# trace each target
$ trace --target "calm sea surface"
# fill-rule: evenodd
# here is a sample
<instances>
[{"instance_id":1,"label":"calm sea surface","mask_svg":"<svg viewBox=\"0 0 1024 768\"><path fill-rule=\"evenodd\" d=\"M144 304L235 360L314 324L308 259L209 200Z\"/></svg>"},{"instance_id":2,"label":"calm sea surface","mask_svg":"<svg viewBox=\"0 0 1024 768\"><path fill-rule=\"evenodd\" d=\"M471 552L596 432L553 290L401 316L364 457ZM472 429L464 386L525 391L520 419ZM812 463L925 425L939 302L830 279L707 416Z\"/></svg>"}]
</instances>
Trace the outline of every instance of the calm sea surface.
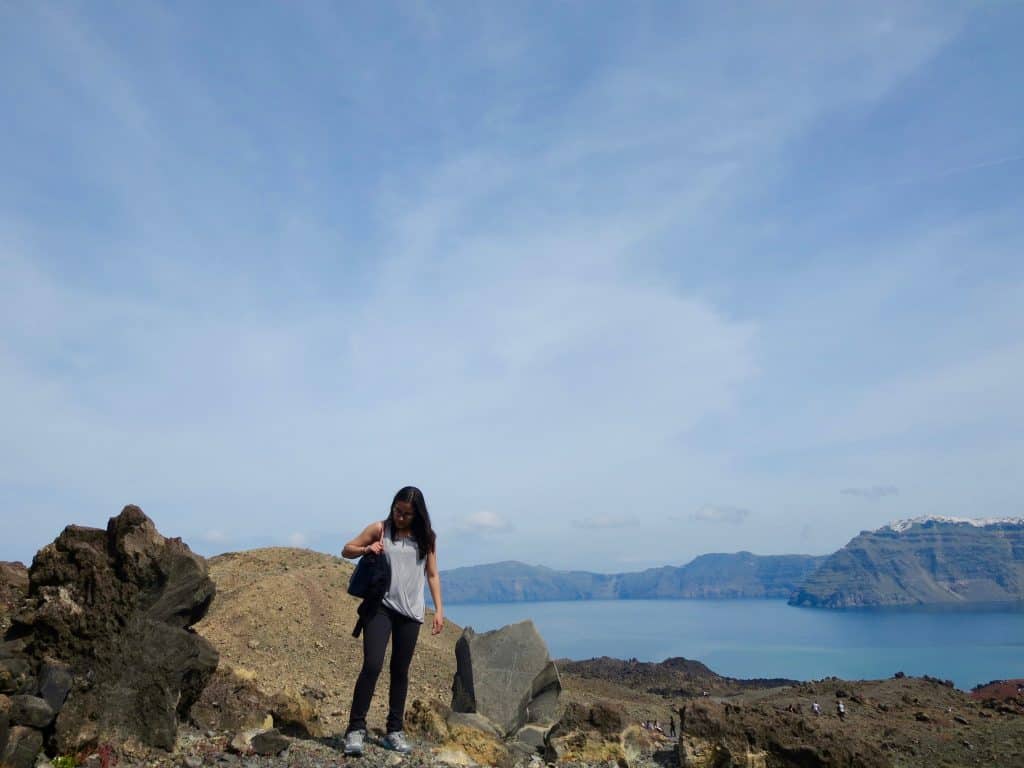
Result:
<instances>
[{"instance_id":1,"label":"calm sea surface","mask_svg":"<svg viewBox=\"0 0 1024 768\"><path fill-rule=\"evenodd\" d=\"M782 677L806 680L834 675L846 679L887 678L897 671L952 680L963 689L998 678L1024 678L1024 608L873 610L828 611L790 607L782 600L626 600L491 604L457 604L445 608L450 620L481 632L528 618L533 620L548 645L552 656L581 659L604 655L655 662L675 655L701 661L720 674L736 677Z\"/></svg>"}]
</instances>

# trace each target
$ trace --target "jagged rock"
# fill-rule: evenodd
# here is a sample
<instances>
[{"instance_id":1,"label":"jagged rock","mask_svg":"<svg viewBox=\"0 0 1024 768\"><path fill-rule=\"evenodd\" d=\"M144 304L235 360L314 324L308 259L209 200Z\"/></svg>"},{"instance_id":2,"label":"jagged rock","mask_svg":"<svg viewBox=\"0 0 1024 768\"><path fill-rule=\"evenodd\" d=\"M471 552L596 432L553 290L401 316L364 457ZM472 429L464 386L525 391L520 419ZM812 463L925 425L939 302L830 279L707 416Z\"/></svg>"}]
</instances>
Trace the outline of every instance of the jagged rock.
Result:
<instances>
[{"instance_id":1,"label":"jagged rock","mask_svg":"<svg viewBox=\"0 0 1024 768\"><path fill-rule=\"evenodd\" d=\"M42 748L43 738L40 731L26 726L12 726L9 730L5 744L0 749L0 765L4 768L34 768L36 761L36 756Z\"/></svg>"},{"instance_id":2,"label":"jagged rock","mask_svg":"<svg viewBox=\"0 0 1024 768\"><path fill-rule=\"evenodd\" d=\"M0 693L10 694L25 693L35 687L35 682L29 662L25 658L9 657L0 659Z\"/></svg>"},{"instance_id":3,"label":"jagged rock","mask_svg":"<svg viewBox=\"0 0 1024 768\"><path fill-rule=\"evenodd\" d=\"M70 668L66 665L54 662L43 664L39 676L39 694L55 713L59 712L64 703L73 683L73 679Z\"/></svg>"},{"instance_id":4,"label":"jagged rock","mask_svg":"<svg viewBox=\"0 0 1024 768\"><path fill-rule=\"evenodd\" d=\"M561 685L557 669L549 656L547 646L530 620L479 635L468 627L456 644L457 671L453 683L452 709L457 712L476 713L484 715L497 724L504 734L511 734L528 722L550 723L555 717Z\"/></svg>"},{"instance_id":5,"label":"jagged rock","mask_svg":"<svg viewBox=\"0 0 1024 768\"><path fill-rule=\"evenodd\" d=\"M24 613L16 618L9 636L27 639L26 651L45 674L38 689L55 702L66 695L64 676L56 664L63 665L71 677L70 692L58 713L50 747L59 754L71 754L91 742L132 740L147 746L173 749L179 719L184 719L217 665L218 655L210 643L189 628L207 612L215 590L204 559L192 553L181 540L161 537L152 521L138 507L128 506L102 530L72 525L36 554L29 572L29 595Z\"/></svg>"},{"instance_id":6,"label":"jagged rock","mask_svg":"<svg viewBox=\"0 0 1024 768\"><path fill-rule=\"evenodd\" d=\"M253 750L258 754L266 756L273 755L277 755L287 749L290 743L288 739L280 733L277 729L272 728L261 732L254 735L251 742Z\"/></svg>"},{"instance_id":7,"label":"jagged rock","mask_svg":"<svg viewBox=\"0 0 1024 768\"><path fill-rule=\"evenodd\" d=\"M39 729L43 729L53 721L55 714L53 710L45 700L38 697L26 695L17 695L10 698L10 710L9 715L12 724L28 726Z\"/></svg>"}]
</instances>

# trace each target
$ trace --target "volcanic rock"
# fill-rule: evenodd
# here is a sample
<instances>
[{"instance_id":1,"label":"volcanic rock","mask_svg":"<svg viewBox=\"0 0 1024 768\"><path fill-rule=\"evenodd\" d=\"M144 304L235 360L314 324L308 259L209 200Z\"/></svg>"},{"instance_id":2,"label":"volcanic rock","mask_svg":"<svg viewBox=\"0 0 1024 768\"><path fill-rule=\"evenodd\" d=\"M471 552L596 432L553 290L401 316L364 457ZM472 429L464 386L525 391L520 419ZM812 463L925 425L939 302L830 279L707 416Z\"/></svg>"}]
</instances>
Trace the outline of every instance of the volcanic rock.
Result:
<instances>
[{"instance_id":1,"label":"volcanic rock","mask_svg":"<svg viewBox=\"0 0 1024 768\"><path fill-rule=\"evenodd\" d=\"M557 669L549 656L547 646L531 621L527 620L479 635L470 628L465 629L455 648L457 669L453 683L452 709L457 712L479 713L494 721L506 736L527 723L551 723L556 716L561 684Z\"/></svg>"},{"instance_id":2,"label":"volcanic rock","mask_svg":"<svg viewBox=\"0 0 1024 768\"><path fill-rule=\"evenodd\" d=\"M191 552L181 540L161 537L152 521L138 507L128 506L109 522L106 530L70 525L51 543L36 554L29 572L29 593L25 611L16 618L7 638L23 638L30 669L20 667L25 658L0 660L0 689L16 687L12 680L40 668L39 691L52 709L60 708L49 744L56 753L69 754L97 741L129 741L170 750L174 747L179 719L184 719L218 663L218 654L206 640L191 631L191 625L205 614L214 596L215 586L208 576L205 560ZM22 734L20 745L30 746L34 740Z\"/></svg>"},{"instance_id":3,"label":"volcanic rock","mask_svg":"<svg viewBox=\"0 0 1024 768\"><path fill-rule=\"evenodd\" d=\"M0 658L0 693L10 694L26 692L32 688L34 683L29 662L23 658L13 657L11 658Z\"/></svg>"},{"instance_id":4,"label":"volcanic rock","mask_svg":"<svg viewBox=\"0 0 1024 768\"><path fill-rule=\"evenodd\" d=\"M66 665L58 663L45 663L41 669L39 677L39 694L55 713L60 711L73 683L73 678L70 668Z\"/></svg>"},{"instance_id":5,"label":"volcanic rock","mask_svg":"<svg viewBox=\"0 0 1024 768\"><path fill-rule=\"evenodd\" d=\"M277 755L287 749L290 743L288 739L284 736L275 728L256 733L252 739L252 747L255 752L260 755Z\"/></svg>"},{"instance_id":6,"label":"volcanic rock","mask_svg":"<svg viewBox=\"0 0 1024 768\"><path fill-rule=\"evenodd\" d=\"M10 705L9 716L12 724L29 726L39 729L43 729L52 722L56 713L44 699L27 695L17 695L10 698Z\"/></svg>"},{"instance_id":7,"label":"volcanic rock","mask_svg":"<svg viewBox=\"0 0 1024 768\"><path fill-rule=\"evenodd\" d=\"M847 738L835 738L833 734L825 735L815 730L797 713L772 711L709 701L693 703L680 712L680 721L685 724L678 743L678 764L684 768L698 768L739 765L770 765L776 768L845 768L852 765L861 768L883 768L890 764L874 747L852 735Z\"/></svg>"},{"instance_id":8,"label":"volcanic rock","mask_svg":"<svg viewBox=\"0 0 1024 768\"><path fill-rule=\"evenodd\" d=\"M26 726L14 726L9 729L5 744L0 745L0 766L7 768L34 768L36 757L42 746L43 738L40 731Z\"/></svg>"}]
</instances>

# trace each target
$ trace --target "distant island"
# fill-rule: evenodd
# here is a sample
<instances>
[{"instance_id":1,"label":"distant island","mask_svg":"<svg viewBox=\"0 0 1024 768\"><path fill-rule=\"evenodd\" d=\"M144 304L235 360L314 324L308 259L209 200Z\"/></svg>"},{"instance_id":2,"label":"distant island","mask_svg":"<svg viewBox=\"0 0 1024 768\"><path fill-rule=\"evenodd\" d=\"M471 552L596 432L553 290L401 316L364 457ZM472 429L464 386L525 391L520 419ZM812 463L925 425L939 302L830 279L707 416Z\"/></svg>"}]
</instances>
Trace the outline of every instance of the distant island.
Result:
<instances>
[{"instance_id":1,"label":"distant island","mask_svg":"<svg viewBox=\"0 0 1024 768\"><path fill-rule=\"evenodd\" d=\"M892 523L874 531L864 531L827 559L814 573L810 574L790 600L791 605L832 608L1017 602L1024 600L1024 518L973 519L938 517L923 517Z\"/></svg>"},{"instance_id":2,"label":"distant island","mask_svg":"<svg viewBox=\"0 0 1024 768\"><path fill-rule=\"evenodd\" d=\"M452 569L442 573L446 603L485 602L518 602L609 599L789 598L808 575L821 565L826 556L794 555L759 556L746 551L732 554L705 554L682 566L667 566L636 572L605 574L583 571L565 571L511 561Z\"/></svg>"},{"instance_id":3,"label":"distant island","mask_svg":"<svg viewBox=\"0 0 1024 768\"><path fill-rule=\"evenodd\" d=\"M922 517L894 522L873 531L863 531L833 555L757 555L747 552L702 555L687 564L614 574L562 570L512 561L458 568L442 572L446 602L454 604L613 599L703 599L764 598L787 599L792 606L835 608L1024 602L1024 518L975 519L938 517Z\"/></svg>"}]
</instances>

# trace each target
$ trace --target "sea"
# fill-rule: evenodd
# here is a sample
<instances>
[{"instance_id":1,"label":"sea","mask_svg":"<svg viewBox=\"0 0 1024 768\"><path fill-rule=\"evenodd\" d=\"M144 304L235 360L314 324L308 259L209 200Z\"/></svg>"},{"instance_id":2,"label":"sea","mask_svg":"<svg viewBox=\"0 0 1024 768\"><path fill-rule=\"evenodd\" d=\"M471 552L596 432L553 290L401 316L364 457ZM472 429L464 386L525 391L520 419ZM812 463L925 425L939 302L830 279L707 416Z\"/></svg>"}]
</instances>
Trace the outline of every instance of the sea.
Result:
<instances>
[{"instance_id":1,"label":"sea","mask_svg":"<svg viewBox=\"0 0 1024 768\"><path fill-rule=\"evenodd\" d=\"M448 619L481 632L530 618L544 638L553 658L585 659L600 656L658 662L680 656L701 661L718 674L738 678L784 678L810 680L833 676L848 679L881 679L900 671L908 675L927 675L950 680L963 691L995 679L1024 678L1024 604L946 608L900 608L831 610L791 607L783 600L598 600L590 601L457 604L445 607Z\"/></svg>"}]
</instances>

